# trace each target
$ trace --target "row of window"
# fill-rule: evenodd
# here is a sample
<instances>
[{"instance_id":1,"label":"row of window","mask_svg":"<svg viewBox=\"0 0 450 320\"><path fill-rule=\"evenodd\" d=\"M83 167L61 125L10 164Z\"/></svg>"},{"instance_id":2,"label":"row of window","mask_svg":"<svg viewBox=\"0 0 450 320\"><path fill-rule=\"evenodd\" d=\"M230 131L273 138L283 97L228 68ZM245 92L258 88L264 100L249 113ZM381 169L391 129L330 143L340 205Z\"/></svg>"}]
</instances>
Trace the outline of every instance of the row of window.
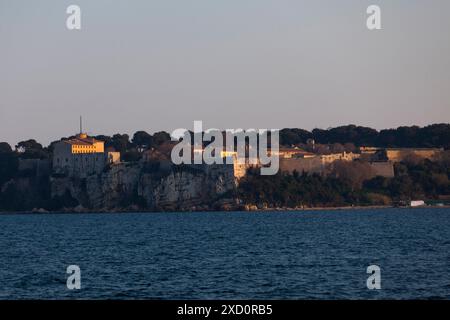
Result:
<instances>
[{"instance_id":1,"label":"row of window","mask_svg":"<svg viewBox=\"0 0 450 320\"><path fill-rule=\"evenodd\" d=\"M93 146L87 145L78 145L74 146L74 148L93 148Z\"/></svg>"}]
</instances>

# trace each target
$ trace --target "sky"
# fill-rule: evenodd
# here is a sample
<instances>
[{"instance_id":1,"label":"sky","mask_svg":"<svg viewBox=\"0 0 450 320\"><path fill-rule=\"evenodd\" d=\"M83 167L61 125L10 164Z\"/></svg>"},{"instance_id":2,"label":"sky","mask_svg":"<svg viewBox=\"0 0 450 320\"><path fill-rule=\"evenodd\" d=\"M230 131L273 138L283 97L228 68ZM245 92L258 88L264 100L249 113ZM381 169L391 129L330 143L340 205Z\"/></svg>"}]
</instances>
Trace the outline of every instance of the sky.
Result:
<instances>
[{"instance_id":1,"label":"sky","mask_svg":"<svg viewBox=\"0 0 450 320\"><path fill-rule=\"evenodd\" d=\"M450 121L450 0L139 0L39 0L0 0L0 140L15 144L19 141L33 138L46 145L51 141L77 133L79 126L79 115L83 116L84 129L90 134L132 133L141 129L151 133L162 130L170 132L177 128L193 129L193 120L202 120L204 128L234 129L243 128L271 129L293 127L308 129L334 127L347 124L363 125L379 129L408 125L425 125ZM371 3L381 7L382 30L369 31L366 26L367 8ZM66 25L66 9L71 3L81 7L81 30L67 30Z\"/></svg>"}]
</instances>

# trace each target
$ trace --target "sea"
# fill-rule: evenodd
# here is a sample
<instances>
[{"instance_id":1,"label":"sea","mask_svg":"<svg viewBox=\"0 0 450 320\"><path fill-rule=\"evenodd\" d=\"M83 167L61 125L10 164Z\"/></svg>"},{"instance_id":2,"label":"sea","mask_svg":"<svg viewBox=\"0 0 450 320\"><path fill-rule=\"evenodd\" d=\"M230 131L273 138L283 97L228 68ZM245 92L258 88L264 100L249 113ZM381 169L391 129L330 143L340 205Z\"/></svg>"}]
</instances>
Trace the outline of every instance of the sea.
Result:
<instances>
[{"instance_id":1,"label":"sea","mask_svg":"<svg viewBox=\"0 0 450 320\"><path fill-rule=\"evenodd\" d=\"M0 214L0 299L254 299L450 299L450 208L394 209L339 210L320 211L232 212L73 214ZM379 289L370 286L373 266L378 267ZM73 288L74 275L79 279L80 289ZM77 266L79 273L75 274L68 266Z\"/></svg>"}]
</instances>

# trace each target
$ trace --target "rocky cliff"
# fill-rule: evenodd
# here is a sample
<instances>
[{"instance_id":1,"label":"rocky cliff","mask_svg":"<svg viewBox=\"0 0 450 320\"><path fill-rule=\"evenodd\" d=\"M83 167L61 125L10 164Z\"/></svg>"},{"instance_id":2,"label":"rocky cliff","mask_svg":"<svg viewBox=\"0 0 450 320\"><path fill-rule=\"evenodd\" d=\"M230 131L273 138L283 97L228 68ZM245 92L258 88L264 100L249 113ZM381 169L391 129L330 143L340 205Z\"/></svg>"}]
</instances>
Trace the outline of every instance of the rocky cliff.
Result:
<instances>
[{"instance_id":1,"label":"rocky cliff","mask_svg":"<svg viewBox=\"0 0 450 320\"><path fill-rule=\"evenodd\" d=\"M194 210L206 210L226 206L233 203L230 197L234 193L236 185L232 166L222 165L208 166L204 165L176 166L159 163L150 165L145 163L123 164L114 165L103 173L89 176L84 179L79 179L61 176L51 178L51 198L71 197L78 210L114 211L123 210L136 210L141 209L157 211Z\"/></svg>"}]
</instances>

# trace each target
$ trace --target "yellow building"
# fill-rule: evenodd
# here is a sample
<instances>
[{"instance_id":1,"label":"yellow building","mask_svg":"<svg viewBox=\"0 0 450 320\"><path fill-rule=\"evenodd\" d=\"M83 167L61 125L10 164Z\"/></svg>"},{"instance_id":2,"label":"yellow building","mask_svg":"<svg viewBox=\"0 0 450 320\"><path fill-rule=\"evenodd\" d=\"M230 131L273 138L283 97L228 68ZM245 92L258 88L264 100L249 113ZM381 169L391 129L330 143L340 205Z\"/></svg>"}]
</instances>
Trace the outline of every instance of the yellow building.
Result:
<instances>
[{"instance_id":1,"label":"yellow building","mask_svg":"<svg viewBox=\"0 0 450 320\"><path fill-rule=\"evenodd\" d=\"M85 133L80 133L73 138L57 142L54 146L53 155L53 171L56 173L64 173L70 176L85 177L89 175L101 173L107 165L115 164L120 162L120 152L105 152L104 142L87 136Z\"/></svg>"},{"instance_id":2,"label":"yellow building","mask_svg":"<svg viewBox=\"0 0 450 320\"><path fill-rule=\"evenodd\" d=\"M82 133L77 135L72 139L64 141L63 142L69 145L71 149L71 154L86 153L104 153L104 142L88 137L86 133Z\"/></svg>"}]
</instances>

